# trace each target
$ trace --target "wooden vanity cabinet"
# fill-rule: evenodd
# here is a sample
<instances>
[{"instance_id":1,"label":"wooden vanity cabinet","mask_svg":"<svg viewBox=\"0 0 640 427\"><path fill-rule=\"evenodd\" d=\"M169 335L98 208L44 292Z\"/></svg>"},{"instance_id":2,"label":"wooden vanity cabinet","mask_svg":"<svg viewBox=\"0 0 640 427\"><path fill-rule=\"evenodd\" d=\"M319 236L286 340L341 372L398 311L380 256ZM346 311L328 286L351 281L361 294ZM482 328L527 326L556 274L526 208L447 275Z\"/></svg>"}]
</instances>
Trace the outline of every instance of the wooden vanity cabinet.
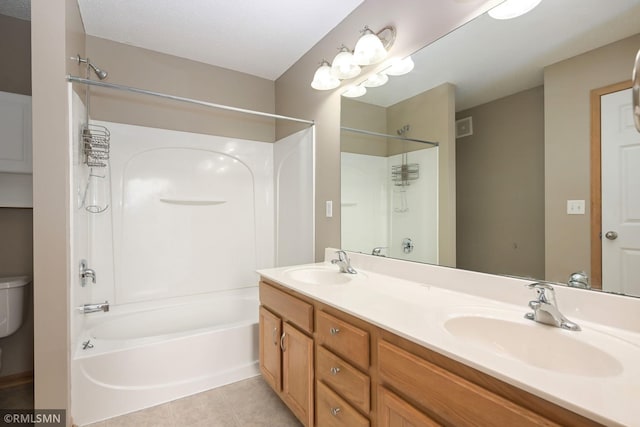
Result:
<instances>
[{"instance_id":1,"label":"wooden vanity cabinet","mask_svg":"<svg viewBox=\"0 0 640 427\"><path fill-rule=\"evenodd\" d=\"M306 426L314 426L314 340L309 334L313 332L313 307L309 304L277 289L261 281L260 286L260 299L261 303L259 319L259 366L263 377L302 423Z\"/></svg>"},{"instance_id":2,"label":"wooden vanity cabinet","mask_svg":"<svg viewBox=\"0 0 640 427\"><path fill-rule=\"evenodd\" d=\"M395 427L472 426L565 426L569 427L596 426L600 424L404 338L281 286L261 281L260 286L260 369L265 379L305 426Z\"/></svg>"}]
</instances>

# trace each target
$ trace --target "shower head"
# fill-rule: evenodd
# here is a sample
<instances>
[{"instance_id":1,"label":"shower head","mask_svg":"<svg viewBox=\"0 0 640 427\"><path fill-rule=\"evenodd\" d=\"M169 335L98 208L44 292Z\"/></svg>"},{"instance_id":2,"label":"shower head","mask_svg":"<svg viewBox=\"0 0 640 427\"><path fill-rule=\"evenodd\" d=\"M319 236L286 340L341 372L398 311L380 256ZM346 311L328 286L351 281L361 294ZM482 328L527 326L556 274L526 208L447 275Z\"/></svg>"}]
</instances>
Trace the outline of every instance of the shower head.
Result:
<instances>
[{"instance_id":1,"label":"shower head","mask_svg":"<svg viewBox=\"0 0 640 427\"><path fill-rule=\"evenodd\" d=\"M79 65L80 63L84 63L88 64L88 67L92 69L96 75L100 80L104 80L108 75L106 71L99 68L92 63L90 62L89 58L82 58L79 54L75 57L71 57L71 59L77 61Z\"/></svg>"},{"instance_id":2,"label":"shower head","mask_svg":"<svg viewBox=\"0 0 640 427\"><path fill-rule=\"evenodd\" d=\"M93 64L89 62L88 64L93 70L97 76L100 80L104 80L108 75L109 74L105 71L99 68Z\"/></svg>"}]
</instances>

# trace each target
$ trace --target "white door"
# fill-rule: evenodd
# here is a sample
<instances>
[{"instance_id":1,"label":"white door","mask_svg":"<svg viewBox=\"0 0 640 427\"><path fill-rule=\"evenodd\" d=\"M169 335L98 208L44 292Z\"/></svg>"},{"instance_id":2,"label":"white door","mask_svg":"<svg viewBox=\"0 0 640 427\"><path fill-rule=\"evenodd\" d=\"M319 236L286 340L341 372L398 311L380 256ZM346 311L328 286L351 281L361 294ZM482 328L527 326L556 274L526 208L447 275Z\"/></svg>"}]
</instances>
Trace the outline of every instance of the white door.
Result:
<instances>
[{"instance_id":1,"label":"white door","mask_svg":"<svg viewBox=\"0 0 640 427\"><path fill-rule=\"evenodd\" d=\"M602 96L601 101L602 187L602 281L604 290L640 296L640 135L634 126L631 101L631 88Z\"/></svg>"}]
</instances>

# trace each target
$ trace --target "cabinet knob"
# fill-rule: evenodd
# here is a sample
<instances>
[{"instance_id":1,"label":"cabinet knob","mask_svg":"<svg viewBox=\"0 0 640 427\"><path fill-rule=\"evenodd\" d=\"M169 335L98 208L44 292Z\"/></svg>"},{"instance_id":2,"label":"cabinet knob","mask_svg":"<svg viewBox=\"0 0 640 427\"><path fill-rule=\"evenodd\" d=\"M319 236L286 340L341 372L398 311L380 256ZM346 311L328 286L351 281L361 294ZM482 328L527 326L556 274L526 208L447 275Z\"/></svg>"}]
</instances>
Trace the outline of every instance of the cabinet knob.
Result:
<instances>
[{"instance_id":1,"label":"cabinet knob","mask_svg":"<svg viewBox=\"0 0 640 427\"><path fill-rule=\"evenodd\" d=\"M340 329L338 328L333 327L331 328L330 329L330 334L335 336L336 335L340 332Z\"/></svg>"},{"instance_id":2,"label":"cabinet knob","mask_svg":"<svg viewBox=\"0 0 640 427\"><path fill-rule=\"evenodd\" d=\"M278 345L278 341L277 336L278 328L276 327L274 327L272 333L272 337L273 343L276 347Z\"/></svg>"},{"instance_id":3,"label":"cabinet knob","mask_svg":"<svg viewBox=\"0 0 640 427\"><path fill-rule=\"evenodd\" d=\"M332 367L331 369L330 367L330 372L332 375L336 375L340 372L340 368L338 367Z\"/></svg>"},{"instance_id":4,"label":"cabinet knob","mask_svg":"<svg viewBox=\"0 0 640 427\"><path fill-rule=\"evenodd\" d=\"M287 333L283 332L281 337L280 340L280 346L283 352L286 351L285 345L284 341L286 334Z\"/></svg>"},{"instance_id":5,"label":"cabinet knob","mask_svg":"<svg viewBox=\"0 0 640 427\"><path fill-rule=\"evenodd\" d=\"M338 415L341 410L339 407L335 407L330 409L331 415L336 416Z\"/></svg>"}]
</instances>

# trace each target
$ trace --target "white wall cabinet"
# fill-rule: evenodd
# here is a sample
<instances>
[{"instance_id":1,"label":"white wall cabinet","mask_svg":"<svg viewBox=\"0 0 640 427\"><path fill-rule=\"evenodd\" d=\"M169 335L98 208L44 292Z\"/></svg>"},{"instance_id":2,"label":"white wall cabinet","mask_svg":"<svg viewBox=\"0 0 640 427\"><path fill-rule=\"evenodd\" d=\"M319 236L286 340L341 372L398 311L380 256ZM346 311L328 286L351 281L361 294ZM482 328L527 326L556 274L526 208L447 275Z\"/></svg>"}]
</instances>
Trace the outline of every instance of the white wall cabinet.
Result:
<instances>
[{"instance_id":1,"label":"white wall cabinet","mask_svg":"<svg viewBox=\"0 0 640 427\"><path fill-rule=\"evenodd\" d=\"M32 174L32 149L31 126L31 97L12 93L0 92L0 172Z\"/></svg>"}]
</instances>

